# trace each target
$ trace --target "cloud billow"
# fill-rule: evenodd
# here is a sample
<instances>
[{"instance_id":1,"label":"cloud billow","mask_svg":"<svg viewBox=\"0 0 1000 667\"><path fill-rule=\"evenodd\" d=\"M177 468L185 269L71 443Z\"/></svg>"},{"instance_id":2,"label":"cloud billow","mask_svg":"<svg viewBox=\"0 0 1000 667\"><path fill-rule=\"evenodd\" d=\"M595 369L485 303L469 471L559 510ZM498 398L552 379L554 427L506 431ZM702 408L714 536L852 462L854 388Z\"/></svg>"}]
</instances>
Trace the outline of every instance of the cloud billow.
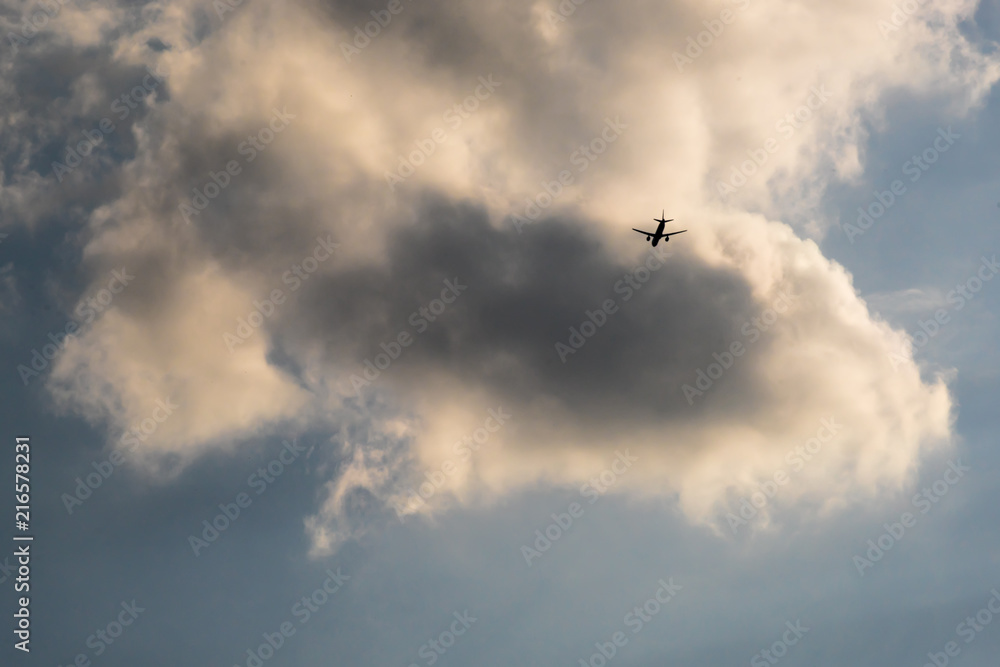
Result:
<instances>
[{"instance_id":1,"label":"cloud billow","mask_svg":"<svg viewBox=\"0 0 1000 667\"><path fill-rule=\"evenodd\" d=\"M675 496L692 519L707 519L728 496L749 489L832 414L846 430L797 492L827 509L904 484L924 452L951 442L952 402L943 376L923 379L911 357L893 370L887 356L905 347L906 337L870 314L845 271L803 235L822 236L827 220L794 229L779 221L787 192L822 193L830 179L856 178L863 164L866 121L878 115L879 99L897 86L957 96L955 115L973 108L999 75L997 60L969 43L957 28L967 10L953 6L934 25L914 20L885 40L862 39L831 68L828 54L849 36L869 35L892 2L842 8L816 6L788 26L783 5L755 0L682 72L670 58L716 12L695 5L636 2L630 8L586 2L554 25L541 2L466 2L458 12L437 4L409 3L349 62L338 45L372 17L364 3L300 1L281 6L248 2L219 18L194 1L169 2L172 11L139 16L114 8L66 6L41 37L3 61L19 82L29 67L53 70L65 103L42 115L36 88L0 91L18 105L4 159L6 178L0 204L16 225L45 225L66 210L79 220L80 281L94 285L114 267L135 267L135 284L61 350L46 381L55 402L121 434L168 396L181 406L146 450L195 456L286 425L335 431L344 418L367 420L362 436L341 442L348 472L330 475L329 494L309 522L330 548L339 518L379 503L389 507L421 473L451 456L451 444L477 427L484 409L503 406L517 416L488 449L463 464L423 511L495 498L533 484L578 485L624 443L643 461L617 492ZM148 66L165 79L93 157L59 183L47 166L80 128L89 128ZM774 120L795 111L816 85L830 96L724 207L711 186L717 176L773 135ZM566 186L541 218L518 233L508 218L571 164L570 157L618 116L628 128ZM629 230L669 205L689 231L668 244L672 252L629 300L615 287L649 257L642 238ZM490 74L502 84L441 141L406 181L389 190L384 177ZM332 238L342 249L293 292L281 276L311 253L317 238ZM231 352L222 338L277 288L289 299ZM348 380L405 331L413 339L358 397ZM737 341L747 348L693 405L682 391ZM177 211L233 160L240 162L216 197L188 224ZM251 162L239 147L285 109L295 117ZM424 331L410 317L438 297L450 279L468 286ZM568 358L556 350L610 298L615 310ZM795 303L752 341L743 329L787 291ZM734 83L732 65L737 59L750 86ZM116 48L97 47L111 33Z\"/></svg>"}]
</instances>

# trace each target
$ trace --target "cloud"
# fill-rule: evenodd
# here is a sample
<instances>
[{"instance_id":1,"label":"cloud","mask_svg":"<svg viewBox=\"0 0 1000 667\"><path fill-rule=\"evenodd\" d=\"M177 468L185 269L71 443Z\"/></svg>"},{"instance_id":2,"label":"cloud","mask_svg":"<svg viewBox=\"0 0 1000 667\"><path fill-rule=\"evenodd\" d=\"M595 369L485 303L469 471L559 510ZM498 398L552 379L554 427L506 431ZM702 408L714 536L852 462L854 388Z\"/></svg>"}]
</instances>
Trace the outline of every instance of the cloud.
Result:
<instances>
[{"instance_id":1,"label":"cloud","mask_svg":"<svg viewBox=\"0 0 1000 667\"><path fill-rule=\"evenodd\" d=\"M150 443L157 448L190 458L192 448L254 434L263 425L295 417L307 404L307 394L288 374L267 362L265 341L251 338L230 356L219 333L252 309L251 296L215 271L190 269L158 276L155 263L135 269L137 285L124 289L118 302L94 320L79 337L68 341L47 382L50 390L60 406L71 406L92 420L109 419L114 428L123 430L146 418L159 400L170 400L179 404L176 416L162 426Z\"/></svg>"},{"instance_id":2,"label":"cloud","mask_svg":"<svg viewBox=\"0 0 1000 667\"><path fill-rule=\"evenodd\" d=\"M811 437L826 417L846 427L820 465L802 473L810 480L787 497L809 496L825 505L904 483L923 450L949 441L951 403L943 377L925 385L912 362L894 371L890 354L902 349L904 337L873 318L856 296L845 271L822 257L814 243L798 239L787 226L750 216L727 224L725 216L712 230L725 245L714 263L690 255L684 244L636 291L625 280L646 257L628 262L618 260L577 224L553 219L539 223L525 239L509 228L492 228L482 210L429 203L416 225L394 238L384 270L333 276L318 285L294 325L301 340L312 340L325 333L325 359L374 358L403 330L416 338L369 386L358 383L362 396L384 391L421 416L421 425L409 433L415 460L399 459L398 465L435 471L455 455L487 406L502 406L517 416L491 446L447 478L444 489L422 508L446 507L450 501L484 499L535 483L578 485L606 467L616 447L627 447L643 461L626 488L647 495L679 493L682 506L694 517L708 519L726 494L746 491L785 464L785 454ZM465 282L469 292L419 334L405 316L429 301L447 275ZM564 342L609 298L615 309L581 348L562 361L554 344ZM354 389L344 376L364 377L364 365L315 372L338 377L345 397ZM419 474L387 497L404 504L424 480ZM365 312L367 320L359 329L334 325L346 313ZM718 380L705 387L698 370ZM743 347L737 357L729 353L735 342Z\"/></svg>"},{"instance_id":3,"label":"cloud","mask_svg":"<svg viewBox=\"0 0 1000 667\"><path fill-rule=\"evenodd\" d=\"M1 201L24 224L45 224L58 215L51 201L77 201L83 276L99 276L116 265L136 266L136 285L64 350L47 383L59 404L122 431L157 398L170 395L183 406L150 447L188 456L288 422L332 427L356 412L368 423L365 437L341 437L337 455L350 463L331 479L328 498L308 524L320 552L364 530L363 507L392 506L478 422L484 409L504 405L517 418L453 476L426 509L484 501L532 484L579 484L606 466L616 447L630 447L643 463L618 489L641 495L676 495L689 517L707 521L730 494L750 488L832 415L846 430L791 499L809 496L826 509L906 483L925 452L951 440L952 403L943 377L924 381L912 360L894 369L887 356L904 346L906 336L871 316L845 271L802 235L822 236L828 222L814 219L796 230L779 220L792 198L807 208L834 178L855 178L862 170L868 127L878 125L881 99L895 89L958 100L941 112L956 118L979 103L998 77L997 62L965 39L957 27L975 8L968 1L940 5L883 39L876 26L893 11L891 1L806 8L759 0L738 5L584 3L562 21L550 19L555 3L466 2L461 12L410 2L350 61L342 50L372 18L368 7L346 2L248 3L221 18L192 2L155 3L126 21L94 73L69 69L72 103L57 114L17 118L17 130L45 131L46 141L23 146L5 178ZM165 88L121 129L124 153L108 145L61 187L48 166L84 116L102 108L93 90L116 91L115 78L150 66L166 73ZM647 259L629 228L666 206L690 231L669 244L674 251L627 302L615 286ZM286 303L231 355L222 337L277 288ZM349 379L403 331L413 343L357 398ZM609 298L619 307L579 351L562 360L555 347ZM772 137L781 141L736 194L722 201L716 184ZM333 238L344 250L292 288L286 274L308 257L318 237ZM234 160L241 169L188 225L178 210ZM457 278L469 288L421 333L410 318ZM737 341L747 348L697 401L683 391ZM675 57L728 7L736 16L687 66L677 68ZM54 22L52 40L39 39L17 58L77 48L66 23ZM777 124L798 112L819 87L830 92L790 134ZM794 302L766 328L754 324L786 293ZM519 234L510 215L524 215L530 201L549 203ZM390 190L385 178L410 159L414 172ZM283 132L264 132L277 110L295 117ZM494 93L465 104L490 74L500 83ZM609 120L622 128L614 143L602 136ZM551 184L567 172L571 177L554 197ZM431 137L420 164L410 158Z\"/></svg>"}]
</instances>

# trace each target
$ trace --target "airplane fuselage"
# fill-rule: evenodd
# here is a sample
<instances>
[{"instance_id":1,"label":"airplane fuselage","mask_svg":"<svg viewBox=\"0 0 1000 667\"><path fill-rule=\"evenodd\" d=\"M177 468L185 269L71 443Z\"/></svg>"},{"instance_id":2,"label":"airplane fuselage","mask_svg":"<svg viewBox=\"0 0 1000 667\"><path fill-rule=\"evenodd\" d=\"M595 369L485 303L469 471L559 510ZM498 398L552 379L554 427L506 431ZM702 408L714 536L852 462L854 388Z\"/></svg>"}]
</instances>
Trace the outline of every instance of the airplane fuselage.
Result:
<instances>
[{"instance_id":1,"label":"airplane fuselage","mask_svg":"<svg viewBox=\"0 0 1000 667\"><path fill-rule=\"evenodd\" d=\"M660 220L656 233L651 240L651 246L656 247L662 237L667 241L669 241L669 237L664 237L663 233L666 222L665 220Z\"/></svg>"}]
</instances>

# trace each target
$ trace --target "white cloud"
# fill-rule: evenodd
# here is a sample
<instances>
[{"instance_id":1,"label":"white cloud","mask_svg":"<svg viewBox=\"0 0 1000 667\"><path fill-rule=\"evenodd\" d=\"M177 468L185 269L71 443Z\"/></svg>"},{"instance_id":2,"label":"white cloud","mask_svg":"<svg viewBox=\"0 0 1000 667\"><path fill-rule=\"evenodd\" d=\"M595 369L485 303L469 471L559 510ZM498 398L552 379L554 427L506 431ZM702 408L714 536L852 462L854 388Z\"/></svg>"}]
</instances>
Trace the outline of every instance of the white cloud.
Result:
<instances>
[{"instance_id":1,"label":"white cloud","mask_svg":"<svg viewBox=\"0 0 1000 667\"><path fill-rule=\"evenodd\" d=\"M470 502L538 482L580 484L624 441L644 459L623 489L645 494L680 494L680 505L694 518L705 519L728 493L771 471L784 453L814 432L820 418L834 416L850 430L819 467L810 468L802 495L834 500L905 484L925 450L950 440L951 402L943 379L926 385L912 362L893 372L886 355L901 348L903 337L869 314L845 271L779 221L742 212L742 206L780 219L789 192L819 198L831 177L856 178L864 161L864 120L877 119L883 97L897 88L958 100L942 114L959 116L980 102L1000 75L996 58L979 53L956 28L975 8L969 1L937 4L933 22L914 21L884 40L876 23L893 12L890 0L819 5L755 0L682 72L671 57L729 4L586 3L555 28L539 18L540 3L469 2L457 16L436 15L433 7L411 6L348 64L337 44L365 17L315 3L246 3L199 42L194 37L194 3L159 3L143 29L121 38L114 57L137 66L153 56L139 46L154 35L172 47L158 56L170 94L137 126L137 158L120 169L126 187L118 200L91 214L86 261L101 266L152 257L161 263L149 304L122 305L97 322L60 359L49 383L61 403L122 427L143 413L154 398L170 394L185 406L155 446L182 452L237 438L281 420L312 417L318 387L336 384L334 370L352 366L352 359L322 359L322 341L297 340L281 351L302 363L313 396L268 357L275 340L266 330L232 355L215 343L297 252L293 241L329 231L351 252L330 273L386 264L386 245L411 223L426 191L486 206L495 227L564 169L574 170L574 181L549 210L588 220L613 257L625 261L639 253L619 232L665 207L690 229L680 248L699 265L730 271L746 284L753 310L766 308L783 288L799 294L796 306L774 325L773 336L744 359L755 384L750 412L720 384L705 400L710 406L661 425L640 423L601 429L557 396L522 396L517 427L498 435L498 445L452 479L440 502ZM405 454L355 443L348 467L331 483L328 500L309 524L320 551L338 543L337 522L351 488L367 488L388 503L411 468L439 464L442 444L465 433L471 415L498 398L445 367L434 370L435 394L405 380L386 380L381 388L418 416ZM273 107L297 113L295 128L272 144L232 187L240 198L217 202L190 228L176 227L176 207L208 171L220 169L246 133L263 127ZM444 122L443 113L470 94L479 76L492 73L504 86L460 124L394 195L383 174ZM714 182L773 136L781 145L736 196L720 204ZM629 125L618 141L582 172L570 160L575 149L599 135L607 116ZM830 90L829 98L791 135L780 134L776 122L798 109L818 85ZM26 212L29 191L14 183L3 192ZM804 231L821 235L824 225L815 220ZM85 370L96 384L79 380Z\"/></svg>"}]
</instances>

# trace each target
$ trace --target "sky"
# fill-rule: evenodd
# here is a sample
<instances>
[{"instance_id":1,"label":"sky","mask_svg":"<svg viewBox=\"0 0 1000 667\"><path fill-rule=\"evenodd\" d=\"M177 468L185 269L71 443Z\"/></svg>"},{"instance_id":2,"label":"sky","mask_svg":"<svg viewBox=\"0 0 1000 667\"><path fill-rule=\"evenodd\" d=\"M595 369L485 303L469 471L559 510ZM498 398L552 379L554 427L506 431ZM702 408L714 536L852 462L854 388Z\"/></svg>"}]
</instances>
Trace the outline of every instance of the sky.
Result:
<instances>
[{"instance_id":1,"label":"sky","mask_svg":"<svg viewBox=\"0 0 1000 667\"><path fill-rule=\"evenodd\" d=\"M945 0L667 2L578 0L348 0L51 0L25 4L0 1L0 384L4 485L26 471L30 519L18 527L16 489L6 489L0 558L3 664L56 666L585 665L993 666L1000 644L1000 536L997 532L1000 293L1000 3ZM642 235L663 212L675 236L653 248Z\"/></svg>"}]
</instances>

